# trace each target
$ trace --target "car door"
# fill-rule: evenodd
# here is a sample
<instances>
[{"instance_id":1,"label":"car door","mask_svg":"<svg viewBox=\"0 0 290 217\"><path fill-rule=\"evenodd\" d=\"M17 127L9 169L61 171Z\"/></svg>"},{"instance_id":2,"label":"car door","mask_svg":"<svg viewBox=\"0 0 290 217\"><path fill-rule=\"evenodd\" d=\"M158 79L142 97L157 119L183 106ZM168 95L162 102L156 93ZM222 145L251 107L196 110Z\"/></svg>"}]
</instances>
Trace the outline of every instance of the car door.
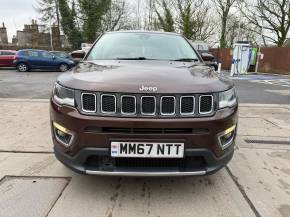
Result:
<instances>
[{"instance_id":1,"label":"car door","mask_svg":"<svg viewBox=\"0 0 290 217\"><path fill-rule=\"evenodd\" d=\"M4 62L5 62L4 58L2 56L2 52L0 50L0 67L3 66L4 66Z\"/></svg>"},{"instance_id":2,"label":"car door","mask_svg":"<svg viewBox=\"0 0 290 217\"><path fill-rule=\"evenodd\" d=\"M10 51L2 51L2 55L4 60L4 65L9 66L7 67L11 67L13 66L14 56L15 58L15 53Z\"/></svg>"},{"instance_id":3,"label":"car door","mask_svg":"<svg viewBox=\"0 0 290 217\"><path fill-rule=\"evenodd\" d=\"M41 67L41 59L39 55L39 52L35 50L29 50L25 53L27 53L27 58L26 56L27 60L25 61L27 61L30 67L30 68L35 69L40 69Z\"/></svg>"},{"instance_id":4,"label":"car door","mask_svg":"<svg viewBox=\"0 0 290 217\"><path fill-rule=\"evenodd\" d=\"M41 65L43 69L55 69L56 67L56 62L58 62L54 59L57 59L50 53L46 51L39 51L39 54L41 58Z\"/></svg>"},{"instance_id":5,"label":"car door","mask_svg":"<svg viewBox=\"0 0 290 217\"><path fill-rule=\"evenodd\" d=\"M1 51L0 54L0 66L8 67L12 67L13 65L14 55L16 55L12 52L8 51Z\"/></svg>"}]
</instances>

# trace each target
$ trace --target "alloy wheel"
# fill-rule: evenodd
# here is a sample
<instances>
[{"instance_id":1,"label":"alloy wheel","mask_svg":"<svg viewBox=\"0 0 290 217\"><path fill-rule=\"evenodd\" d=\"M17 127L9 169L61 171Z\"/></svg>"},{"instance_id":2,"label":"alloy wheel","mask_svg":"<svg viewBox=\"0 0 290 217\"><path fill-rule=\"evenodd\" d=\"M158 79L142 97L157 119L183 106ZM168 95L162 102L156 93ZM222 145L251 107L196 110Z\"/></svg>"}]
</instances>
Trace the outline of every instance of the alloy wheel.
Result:
<instances>
[{"instance_id":1,"label":"alloy wheel","mask_svg":"<svg viewBox=\"0 0 290 217\"><path fill-rule=\"evenodd\" d=\"M28 71L28 66L26 64L22 63L21 62L18 66L18 70L21 72L25 72Z\"/></svg>"},{"instance_id":2,"label":"alloy wheel","mask_svg":"<svg viewBox=\"0 0 290 217\"><path fill-rule=\"evenodd\" d=\"M64 72L68 70L68 65L64 64L61 64L59 68L61 72Z\"/></svg>"}]
</instances>

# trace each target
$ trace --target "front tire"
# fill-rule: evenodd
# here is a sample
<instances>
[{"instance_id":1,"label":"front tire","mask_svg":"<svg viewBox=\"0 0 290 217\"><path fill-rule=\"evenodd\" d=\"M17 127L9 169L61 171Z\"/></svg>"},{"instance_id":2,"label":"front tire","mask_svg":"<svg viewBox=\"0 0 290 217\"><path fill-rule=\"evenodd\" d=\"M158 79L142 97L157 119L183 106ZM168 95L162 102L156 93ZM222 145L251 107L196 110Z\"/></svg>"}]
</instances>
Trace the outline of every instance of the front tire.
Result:
<instances>
[{"instance_id":1,"label":"front tire","mask_svg":"<svg viewBox=\"0 0 290 217\"><path fill-rule=\"evenodd\" d=\"M69 68L70 67L66 64L62 64L59 66L59 70L62 72L64 72L68 70Z\"/></svg>"},{"instance_id":2,"label":"front tire","mask_svg":"<svg viewBox=\"0 0 290 217\"><path fill-rule=\"evenodd\" d=\"M24 63L19 63L17 66L17 70L20 72L27 72L29 69L28 65Z\"/></svg>"}]
</instances>

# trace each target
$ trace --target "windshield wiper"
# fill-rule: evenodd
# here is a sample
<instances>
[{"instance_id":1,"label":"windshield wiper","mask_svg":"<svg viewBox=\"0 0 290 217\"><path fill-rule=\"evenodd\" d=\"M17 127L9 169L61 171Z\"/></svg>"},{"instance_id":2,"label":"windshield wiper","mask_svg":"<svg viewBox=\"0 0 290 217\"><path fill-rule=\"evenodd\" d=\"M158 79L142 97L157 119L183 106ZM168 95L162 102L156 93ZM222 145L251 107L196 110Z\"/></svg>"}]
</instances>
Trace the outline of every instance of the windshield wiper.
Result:
<instances>
[{"instance_id":1,"label":"windshield wiper","mask_svg":"<svg viewBox=\"0 0 290 217\"><path fill-rule=\"evenodd\" d=\"M149 59L145 57L118 57L115 59L120 60L152 60L154 59Z\"/></svg>"},{"instance_id":2,"label":"windshield wiper","mask_svg":"<svg viewBox=\"0 0 290 217\"><path fill-rule=\"evenodd\" d=\"M181 59L170 60L172 61L187 62L197 62L200 60L196 58L179 58Z\"/></svg>"},{"instance_id":3,"label":"windshield wiper","mask_svg":"<svg viewBox=\"0 0 290 217\"><path fill-rule=\"evenodd\" d=\"M152 59L144 57L117 57L116 60L158 60L156 59ZM171 61L187 62L197 62L200 60L196 58L179 58L181 59L168 60Z\"/></svg>"}]
</instances>

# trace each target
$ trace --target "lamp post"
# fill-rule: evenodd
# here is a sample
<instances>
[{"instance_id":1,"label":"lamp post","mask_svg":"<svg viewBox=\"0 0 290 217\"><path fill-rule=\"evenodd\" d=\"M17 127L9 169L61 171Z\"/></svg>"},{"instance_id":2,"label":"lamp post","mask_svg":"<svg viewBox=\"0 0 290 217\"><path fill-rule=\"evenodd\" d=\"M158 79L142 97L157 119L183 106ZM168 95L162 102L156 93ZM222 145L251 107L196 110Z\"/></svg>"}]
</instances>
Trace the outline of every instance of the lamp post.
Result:
<instances>
[{"instance_id":1,"label":"lamp post","mask_svg":"<svg viewBox=\"0 0 290 217\"><path fill-rule=\"evenodd\" d=\"M53 51L54 50L53 45L52 31L52 26L50 26L50 41L51 51Z\"/></svg>"},{"instance_id":2,"label":"lamp post","mask_svg":"<svg viewBox=\"0 0 290 217\"><path fill-rule=\"evenodd\" d=\"M140 30L140 0L137 0L137 29Z\"/></svg>"},{"instance_id":3,"label":"lamp post","mask_svg":"<svg viewBox=\"0 0 290 217\"><path fill-rule=\"evenodd\" d=\"M256 74L258 71L259 63L261 55L261 47L259 42L258 48L257 59L256 63L255 72ZM261 35L262 41L263 39L263 19L262 22Z\"/></svg>"},{"instance_id":4,"label":"lamp post","mask_svg":"<svg viewBox=\"0 0 290 217\"><path fill-rule=\"evenodd\" d=\"M53 43L52 32L53 32L52 29L52 18L50 18L50 23L49 27L50 29L50 41L51 51L55 50L54 49L53 47Z\"/></svg>"}]
</instances>

